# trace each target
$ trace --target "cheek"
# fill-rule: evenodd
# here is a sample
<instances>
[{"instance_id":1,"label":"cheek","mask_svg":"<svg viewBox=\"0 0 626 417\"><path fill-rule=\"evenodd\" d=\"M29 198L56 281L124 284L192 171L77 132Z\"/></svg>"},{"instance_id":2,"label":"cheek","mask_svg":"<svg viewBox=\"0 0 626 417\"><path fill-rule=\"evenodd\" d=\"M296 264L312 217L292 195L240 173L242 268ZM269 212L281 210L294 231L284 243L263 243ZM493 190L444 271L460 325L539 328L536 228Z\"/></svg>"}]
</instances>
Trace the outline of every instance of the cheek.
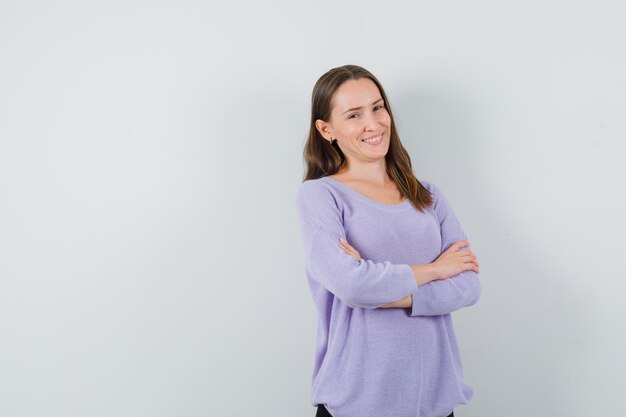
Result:
<instances>
[{"instance_id":1,"label":"cheek","mask_svg":"<svg viewBox=\"0 0 626 417\"><path fill-rule=\"evenodd\" d=\"M390 126L391 124L391 119L388 113L386 112L382 112L384 113L381 113L378 119L379 123L384 124L382 125Z\"/></svg>"},{"instance_id":2,"label":"cheek","mask_svg":"<svg viewBox=\"0 0 626 417\"><path fill-rule=\"evenodd\" d=\"M351 136L358 136L363 128L358 124L356 123L352 123L346 126L342 130L346 136L350 137Z\"/></svg>"}]
</instances>

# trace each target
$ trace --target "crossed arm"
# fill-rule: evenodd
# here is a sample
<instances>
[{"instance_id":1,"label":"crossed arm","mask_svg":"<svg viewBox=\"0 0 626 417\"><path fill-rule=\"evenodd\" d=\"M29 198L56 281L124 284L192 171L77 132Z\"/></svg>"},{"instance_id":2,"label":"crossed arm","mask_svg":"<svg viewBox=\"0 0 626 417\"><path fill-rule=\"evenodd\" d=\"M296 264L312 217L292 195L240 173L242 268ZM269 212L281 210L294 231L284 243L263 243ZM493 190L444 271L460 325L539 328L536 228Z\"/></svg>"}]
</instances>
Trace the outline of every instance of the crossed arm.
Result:
<instances>
[{"instance_id":1,"label":"crossed arm","mask_svg":"<svg viewBox=\"0 0 626 417\"><path fill-rule=\"evenodd\" d=\"M460 269L473 271L479 274L479 265L476 256L469 250L467 255L462 258L455 253L460 245L470 243L465 241L461 241L455 243L434 262L429 264L414 264L410 265L414 275L418 287L432 281L446 279L464 271L456 272ZM413 295L409 294L403 298L380 306L380 308L413 308ZM339 245L345 253L352 256L357 260L361 259L359 252L344 239L340 238Z\"/></svg>"},{"instance_id":2,"label":"crossed arm","mask_svg":"<svg viewBox=\"0 0 626 417\"><path fill-rule=\"evenodd\" d=\"M382 305L380 308L411 308L412 306L412 297L413 296L409 295L402 299L397 301Z\"/></svg>"},{"instance_id":3,"label":"crossed arm","mask_svg":"<svg viewBox=\"0 0 626 417\"><path fill-rule=\"evenodd\" d=\"M337 239L346 237L341 210L334 195L320 181L304 181L296 199L305 250L306 265L309 276L350 307L371 309L382 308L410 308L410 316L427 316L447 314L475 303L481 294L478 276L478 263L470 250L459 250L465 246L469 246L469 242L445 197L434 185L425 183L435 196L433 212L440 228L442 252L434 262L429 264L398 264L361 259L360 255L344 240L343 251L336 248Z\"/></svg>"}]
</instances>

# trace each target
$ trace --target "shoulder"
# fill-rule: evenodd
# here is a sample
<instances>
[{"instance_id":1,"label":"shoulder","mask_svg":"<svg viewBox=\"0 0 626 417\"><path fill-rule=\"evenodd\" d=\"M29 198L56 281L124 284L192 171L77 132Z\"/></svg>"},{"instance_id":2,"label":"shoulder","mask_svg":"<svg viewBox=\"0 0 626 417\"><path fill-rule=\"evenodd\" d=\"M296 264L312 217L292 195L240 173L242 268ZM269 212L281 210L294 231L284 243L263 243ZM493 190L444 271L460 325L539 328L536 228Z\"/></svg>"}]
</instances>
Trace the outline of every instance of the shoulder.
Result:
<instances>
[{"instance_id":1,"label":"shoulder","mask_svg":"<svg viewBox=\"0 0 626 417\"><path fill-rule=\"evenodd\" d=\"M300 217L318 226L324 227L331 230L338 230L342 227L344 206L336 190L328 183L322 178L306 180L299 187L296 197L296 207Z\"/></svg>"},{"instance_id":2,"label":"shoulder","mask_svg":"<svg viewBox=\"0 0 626 417\"><path fill-rule=\"evenodd\" d=\"M432 196L437 200L437 199L442 193L439 187L434 184L433 182L426 180L419 180L420 184L429 191Z\"/></svg>"},{"instance_id":3,"label":"shoulder","mask_svg":"<svg viewBox=\"0 0 626 417\"><path fill-rule=\"evenodd\" d=\"M430 181L424 180L418 180L430 193L433 198L433 203L432 208L437 212L441 212L442 210L446 210L449 204L447 199L444 193L440 187Z\"/></svg>"},{"instance_id":4,"label":"shoulder","mask_svg":"<svg viewBox=\"0 0 626 417\"><path fill-rule=\"evenodd\" d=\"M436 184L429 180L420 179L419 182L427 189L431 192L436 191L440 190L439 189Z\"/></svg>"},{"instance_id":5,"label":"shoulder","mask_svg":"<svg viewBox=\"0 0 626 417\"><path fill-rule=\"evenodd\" d=\"M317 179L311 179L303 181L300 185L296 194L296 204L314 204L317 202L327 201L330 197L332 199L333 191L330 185L325 182L321 177Z\"/></svg>"},{"instance_id":6,"label":"shoulder","mask_svg":"<svg viewBox=\"0 0 626 417\"><path fill-rule=\"evenodd\" d=\"M295 201L297 208L301 211L324 214L335 213L339 211L341 206L340 200L335 189L329 184L323 178L305 180L299 187L296 196Z\"/></svg>"},{"instance_id":7,"label":"shoulder","mask_svg":"<svg viewBox=\"0 0 626 417\"><path fill-rule=\"evenodd\" d=\"M323 179L323 177L315 179L310 179L303 181L300 185L298 190L298 194L307 194L325 192L329 187L327 183Z\"/></svg>"}]
</instances>

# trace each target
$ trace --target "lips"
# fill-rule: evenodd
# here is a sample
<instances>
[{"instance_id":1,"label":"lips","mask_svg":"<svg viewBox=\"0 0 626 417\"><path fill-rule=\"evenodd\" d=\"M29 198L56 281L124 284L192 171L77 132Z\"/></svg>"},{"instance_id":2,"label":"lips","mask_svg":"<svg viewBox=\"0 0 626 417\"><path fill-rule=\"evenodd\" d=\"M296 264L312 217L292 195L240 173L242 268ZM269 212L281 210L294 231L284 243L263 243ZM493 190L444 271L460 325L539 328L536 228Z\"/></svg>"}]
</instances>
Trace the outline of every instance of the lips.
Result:
<instances>
[{"instance_id":1,"label":"lips","mask_svg":"<svg viewBox=\"0 0 626 417\"><path fill-rule=\"evenodd\" d=\"M382 141L383 134L381 134L380 135L369 137L371 138L360 139L365 143L375 145L381 143Z\"/></svg>"}]
</instances>

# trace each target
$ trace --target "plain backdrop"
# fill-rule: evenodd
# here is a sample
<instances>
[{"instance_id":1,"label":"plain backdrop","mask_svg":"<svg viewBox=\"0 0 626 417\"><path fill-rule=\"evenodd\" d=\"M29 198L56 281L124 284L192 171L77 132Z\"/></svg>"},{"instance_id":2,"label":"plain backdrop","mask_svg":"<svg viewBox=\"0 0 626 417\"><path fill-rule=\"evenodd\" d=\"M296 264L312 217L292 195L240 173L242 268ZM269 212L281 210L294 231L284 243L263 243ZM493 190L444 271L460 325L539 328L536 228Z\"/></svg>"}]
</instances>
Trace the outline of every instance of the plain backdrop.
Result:
<instances>
[{"instance_id":1,"label":"plain backdrop","mask_svg":"<svg viewBox=\"0 0 626 417\"><path fill-rule=\"evenodd\" d=\"M403 144L410 153L416 177L438 184L450 201L480 261L483 292L477 305L453 313L467 382L476 392L469 404L455 408L456 417L623 416L626 366L626 276L624 272L626 117L626 2L622 1L249 1L0 1L0 417L165 416L314 416L310 395L316 315L306 282L294 198L303 176L302 150L309 124L311 92L315 81L330 68L351 63L374 72L386 89Z\"/></svg>"}]
</instances>

